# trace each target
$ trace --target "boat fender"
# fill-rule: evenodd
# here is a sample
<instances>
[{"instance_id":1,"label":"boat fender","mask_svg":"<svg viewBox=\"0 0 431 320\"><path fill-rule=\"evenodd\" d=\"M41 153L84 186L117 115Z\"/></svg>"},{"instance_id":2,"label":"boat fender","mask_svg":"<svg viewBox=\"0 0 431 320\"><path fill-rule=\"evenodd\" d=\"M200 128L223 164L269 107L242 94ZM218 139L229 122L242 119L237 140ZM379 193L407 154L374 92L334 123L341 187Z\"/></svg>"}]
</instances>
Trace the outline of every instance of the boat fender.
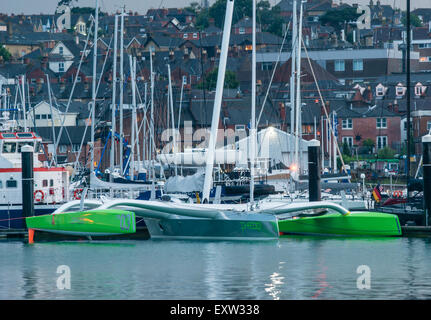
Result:
<instances>
[{"instance_id":1,"label":"boat fender","mask_svg":"<svg viewBox=\"0 0 431 320\"><path fill-rule=\"evenodd\" d=\"M403 194L402 191L396 190L398 191L394 191L393 193L393 197L395 198L399 198L402 197Z\"/></svg>"},{"instance_id":2,"label":"boat fender","mask_svg":"<svg viewBox=\"0 0 431 320\"><path fill-rule=\"evenodd\" d=\"M83 189L81 188L79 189L75 189L74 193L73 194L75 200L81 200L81 195L83 191Z\"/></svg>"},{"instance_id":3,"label":"boat fender","mask_svg":"<svg viewBox=\"0 0 431 320\"><path fill-rule=\"evenodd\" d=\"M44 200L45 198L45 193L41 190L36 190L34 193L34 199L36 202L40 202ZM39 194L40 194L40 197L36 196Z\"/></svg>"}]
</instances>

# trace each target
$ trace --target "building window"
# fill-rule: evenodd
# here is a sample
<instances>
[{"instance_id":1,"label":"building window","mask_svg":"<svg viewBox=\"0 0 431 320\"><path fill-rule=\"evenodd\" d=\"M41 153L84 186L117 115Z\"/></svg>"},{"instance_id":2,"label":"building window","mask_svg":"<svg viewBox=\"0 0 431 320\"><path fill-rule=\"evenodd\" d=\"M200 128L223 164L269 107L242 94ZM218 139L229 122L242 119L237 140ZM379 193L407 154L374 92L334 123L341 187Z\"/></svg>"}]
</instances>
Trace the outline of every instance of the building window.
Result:
<instances>
[{"instance_id":1,"label":"building window","mask_svg":"<svg viewBox=\"0 0 431 320\"><path fill-rule=\"evenodd\" d=\"M343 145L346 144L350 147L353 147L353 137L342 137L342 141Z\"/></svg>"},{"instance_id":2,"label":"building window","mask_svg":"<svg viewBox=\"0 0 431 320\"><path fill-rule=\"evenodd\" d=\"M64 62L59 62L58 64L58 68L59 72L64 72Z\"/></svg>"},{"instance_id":3,"label":"building window","mask_svg":"<svg viewBox=\"0 0 431 320\"><path fill-rule=\"evenodd\" d=\"M17 188L17 180L14 180L12 177L11 179L6 181L6 188Z\"/></svg>"},{"instance_id":4,"label":"building window","mask_svg":"<svg viewBox=\"0 0 431 320\"><path fill-rule=\"evenodd\" d=\"M245 129L245 125L235 125L235 131L244 131Z\"/></svg>"},{"instance_id":5,"label":"building window","mask_svg":"<svg viewBox=\"0 0 431 320\"><path fill-rule=\"evenodd\" d=\"M67 151L67 145L59 145L59 153L66 153Z\"/></svg>"},{"instance_id":6,"label":"building window","mask_svg":"<svg viewBox=\"0 0 431 320\"><path fill-rule=\"evenodd\" d=\"M183 36L184 39L187 39L188 38L188 34L186 33L184 33Z\"/></svg>"},{"instance_id":7,"label":"building window","mask_svg":"<svg viewBox=\"0 0 431 320\"><path fill-rule=\"evenodd\" d=\"M64 48L61 46L59 46L59 54L62 55L64 54Z\"/></svg>"},{"instance_id":8,"label":"building window","mask_svg":"<svg viewBox=\"0 0 431 320\"><path fill-rule=\"evenodd\" d=\"M193 39L197 39L197 33L193 33Z\"/></svg>"},{"instance_id":9,"label":"building window","mask_svg":"<svg viewBox=\"0 0 431 320\"><path fill-rule=\"evenodd\" d=\"M334 63L334 70L340 72L341 72L345 71L345 61L343 60L335 60Z\"/></svg>"},{"instance_id":10,"label":"building window","mask_svg":"<svg viewBox=\"0 0 431 320\"><path fill-rule=\"evenodd\" d=\"M244 27L240 27L239 30L239 34L245 34L245 28Z\"/></svg>"},{"instance_id":11,"label":"building window","mask_svg":"<svg viewBox=\"0 0 431 320\"><path fill-rule=\"evenodd\" d=\"M386 129L387 127L387 122L386 118L377 118L376 121L376 128L379 129Z\"/></svg>"},{"instance_id":12,"label":"building window","mask_svg":"<svg viewBox=\"0 0 431 320\"><path fill-rule=\"evenodd\" d=\"M261 70L264 71L268 71L272 70L272 62L262 62L261 65Z\"/></svg>"},{"instance_id":13,"label":"building window","mask_svg":"<svg viewBox=\"0 0 431 320\"><path fill-rule=\"evenodd\" d=\"M388 142L387 144L387 136L377 136L377 148L380 149L381 149L387 146Z\"/></svg>"},{"instance_id":14,"label":"building window","mask_svg":"<svg viewBox=\"0 0 431 320\"><path fill-rule=\"evenodd\" d=\"M353 129L353 126L352 119L343 119L342 122L342 129Z\"/></svg>"},{"instance_id":15,"label":"building window","mask_svg":"<svg viewBox=\"0 0 431 320\"><path fill-rule=\"evenodd\" d=\"M430 131L431 129L431 121L427 121L427 131Z\"/></svg>"},{"instance_id":16,"label":"building window","mask_svg":"<svg viewBox=\"0 0 431 320\"><path fill-rule=\"evenodd\" d=\"M79 152L80 146L80 144L72 144L72 152Z\"/></svg>"},{"instance_id":17,"label":"building window","mask_svg":"<svg viewBox=\"0 0 431 320\"><path fill-rule=\"evenodd\" d=\"M363 60L353 60L353 71L363 71Z\"/></svg>"}]
</instances>

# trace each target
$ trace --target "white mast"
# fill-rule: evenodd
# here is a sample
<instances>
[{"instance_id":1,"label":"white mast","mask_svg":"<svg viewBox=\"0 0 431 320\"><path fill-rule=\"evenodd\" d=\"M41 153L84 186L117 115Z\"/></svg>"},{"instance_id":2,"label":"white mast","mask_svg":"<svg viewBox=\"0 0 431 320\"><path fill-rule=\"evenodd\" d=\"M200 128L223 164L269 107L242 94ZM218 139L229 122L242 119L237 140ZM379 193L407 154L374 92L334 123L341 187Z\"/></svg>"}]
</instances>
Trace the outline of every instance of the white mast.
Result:
<instances>
[{"instance_id":1,"label":"white mast","mask_svg":"<svg viewBox=\"0 0 431 320\"><path fill-rule=\"evenodd\" d=\"M131 172L130 176L132 181L134 180L135 158L135 151L136 129L136 121L137 123L136 114L136 83L135 66L136 66L134 58L133 57L133 60L131 55L129 55L130 71L131 76L132 94L132 112L131 135L131 154L130 152L131 160L131 169L129 169Z\"/></svg>"},{"instance_id":2,"label":"white mast","mask_svg":"<svg viewBox=\"0 0 431 320\"><path fill-rule=\"evenodd\" d=\"M90 172L90 176L94 171L94 153L95 143L94 139L95 131L95 116L96 94L96 81L97 73L96 75L97 57L97 52L98 30L98 12L99 8L98 4L98 0L96 0L95 15L94 43L93 54L93 67L92 90L92 103L93 101L91 116L91 157Z\"/></svg>"},{"instance_id":3,"label":"white mast","mask_svg":"<svg viewBox=\"0 0 431 320\"><path fill-rule=\"evenodd\" d=\"M113 179L112 173L114 172L115 162L115 141L116 119L115 115L116 109L116 94L117 72L117 51L118 43L117 45L118 31L118 15L115 15L114 30L114 40L113 63L113 80L112 103L112 114L111 119L112 117L111 128L111 139L110 162L110 172L111 170L110 178L111 183Z\"/></svg>"},{"instance_id":4,"label":"white mast","mask_svg":"<svg viewBox=\"0 0 431 320\"><path fill-rule=\"evenodd\" d=\"M207 151L206 160L205 178L203 192L202 202L209 202L209 197L212 181L213 166L215 154L215 150L219 121L224 83L225 73L227 58L233 12L234 0L227 0L226 9L226 13L223 33L221 53L220 57L217 81L213 112L210 137Z\"/></svg>"},{"instance_id":5,"label":"white mast","mask_svg":"<svg viewBox=\"0 0 431 320\"><path fill-rule=\"evenodd\" d=\"M55 127L53 114L52 105L52 101L51 92L49 75L47 74L46 73L48 92L50 107L51 123L53 139L54 148L53 153L53 157L55 165L57 165L58 164L57 159L57 154L56 145L57 147L55 132Z\"/></svg>"},{"instance_id":6,"label":"white mast","mask_svg":"<svg viewBox=\"0 0 431 320\"><path fill-rule=\"evenodd\" d=\"M293 18L292 25L292 40L291 67L290 90L290 96L291 118L291 122L290 131L293 136L295 130L294 126L295 110L295 105L294 101L295 93L295 77L296 55L297 33L297 7L296 0L293 0L293 9L292 14ZM292 156L292 163L294 158Z\"/></svg>"},{"instance_id":7,"label":"white mast","mask_svg":"<svg viewBox=\"0 0 431 320\"><path fill-rule=\"evenodd\" d=\"M123 130L123 110L124 94L123 90L124 84L124 70L123 66L124 62L123 54L124 50L124 5L122 8L121 17L120 40L120 110L119 115L120 119L119 124L120 128L120 163L121 173L124 174L123 159L123 139L124 135Z\"/></svg>"},{"instance_id":8,"label":"white mast","mask_svg":"<svg viewBox=\"0 0 431 320\"><path fill-rule=\"evenodd\" d=\"M336 143L337 143L335 134L336 128L335 120L336 114L336 113L334 110L333 115L332 124L333 128L331 136L333 137L333 146L332 144L333 152L333 173L336 173L337 171L337 154Z\"/></svg>"},{"instance_id":9,"label":"white mast","mask_svg":"<svg viewBox=\"0 0 431 320\"><path fill-rule=\"evenodd\" d=\"M302 26L303 4L301 0L300 5L300 10L298 32L297 48L296 67L296 115L295 119L296 123L295 132L296 136L295 137L295 163L297 167L297 173L300 174L299 151L300 147L299 143L300 135L299 137L300 130L300 126L302 126L300 114L301 114L301 97L300 86L301 64L301 54L302 32Z\"/></svg>"},{"instance_id":10,"label":"white mast","mask_svg":"<svg viewBox=\"0 0 431 320\"><path fill-rule=\"evenodd\" d=\"M169 97L171 113L171 120L173 139L173 154L176 154L177 152L176 133L174 121L174 116L173 97L172 90L171 75L171 71L170 66L171 65L167 64L168 70L169 94ZM177 165L175 162L175 175L177 175Z\"/></svg>"},{"instance_id":11,"label":"white mast","mask_svg":"<svg viewBox=\"0 0 431 320\"><path fill-rule=\"evenodd\" d=\"M22 75L22 96L23 114L23 123L25 133L27 131L26 110L26 106L25 89L25 75Z\"/></svg>"},{"instance_id":12,"label":"white mast","mask_svg":"<svg viewBox=\"0 0 431 320\"><path fill-rule=\"evenodd\" d=\"M155 148L154 142L154 75L153 71L152 54L152 47L150 47L150 68L151 90L151 102L150 123L150 140L149 138L150 146L150 157L152 176L152 185L150 198L153 200L155 199L155 173L153 159L154 152Z\"/></svg>"},{"instance_id":13,"label":"white mast","mask_svg":"<svg viewBox=\"0 0 431 320\"><path fill-rule=\"evenodd\" d=\"M253 27L252 36L252 96L251 111L250 142L250 202L251 208L253 208L254 200L254 182L255 172L256 134L256 121L255 117L256 99L256 0L253 0L253 8L252 29Z\"/></svg>"}]
</instances>

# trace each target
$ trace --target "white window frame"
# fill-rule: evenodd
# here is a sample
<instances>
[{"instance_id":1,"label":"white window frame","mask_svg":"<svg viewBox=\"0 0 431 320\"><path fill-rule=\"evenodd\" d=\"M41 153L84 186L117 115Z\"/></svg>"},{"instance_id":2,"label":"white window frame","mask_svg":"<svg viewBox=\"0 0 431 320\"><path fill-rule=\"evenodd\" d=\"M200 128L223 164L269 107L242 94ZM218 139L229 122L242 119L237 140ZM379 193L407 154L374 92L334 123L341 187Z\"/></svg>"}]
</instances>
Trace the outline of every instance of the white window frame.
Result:
<instances>
[{"instance_id":1,"label":"white window frame","mask_svg":"<svg viewBox=\"0 0 431 320\"><path fill-rule=\"evenodd\" d=\"M431 121L427 121L427 131L429 132L431 129Z\"/></svg>"},{"instance_id":2,"label":"white window frame","mask_svg":"<svg viewBox=\"0 0 431 320\"><path fill-rule=\"evenodd\" d=\"M354 59L353 62L353 71L363 71L364 69L363 63L363 59ZM358 68L358 67L358 62L360 66L360 68Z\"/></svg>"},{"instance_id":3,"label":"white window frame","mask_svg":"<svg viewBox=\"0 0 431 320\"><path fill-rule=\"evenodd\" d=\"M351 136L346 136L342 137L342 142L344 146L344 143L348 143L347 144L351 149L353 146L353 137Z\"/></svg>"},{"instance_id":4,"label":"white window frame","mask_svg":"<svg viewBox=\"0 0 431 320\"><path fill-rule=\"evenodd\" d=\"M58 152L61 153L67 153L67 145L61 144L60 143Z\"/></svg>"},{"instance_id":5,"label":"white window frame","mask_svg":"<svg viewBox=\"0 0 431 320\"><path fill-rule=\"evenodd\" d=\"M343 119L342 122L342 129L345 130L352 130L353 128L353 122L351 118L347 118L349 119Z\"/></svg>"},{"instance_id":6,"label":"white window frame","mask_svg":"<svg viewBox=\"0 0 431 320\"><path fill-rule=\"evenodd\" d=\"M376 128L379 129L387 129L387 118L376 118Z\"/></svg>"},{"instance_id":7,"label":"white window frame","mask_svg":"<svg viewBox=\"0 0 431 320\"><path fill-rule=\"evenodd\" d=\"M65 69L64 62L59 62L58 65L58 71L61 72L65 72Z\"/></svg>"},{"instance_id":8,"label":"white window frame","mask_svg":"<svg viewBox=\"0 0 431 320\"><path fill-rule=\"evenodd\" d=\"M384 148L388 146L388 137L386 136L377 136L376 143L378 151L379 150Z\"/></svg>"},{"instance_id":9,"label":"white window frame","mask_svg":"<svg viewBox=\"0 0 431 320\"><path fill-rule=\"evenodd\" d=\"M240 27L239 30L239 34L245 34L245 28L244 27Z\"/></svg>"},{"instance_id":10,"label":"white window frame","mask_svg":"<svg viewBox=\"0 0 431 320\"><path fill-rule=\"evenodd\" d=\"M246 126L241 124L237 124L236 126L235 124L235 131L244 131L246 130Z\"/></svg>"},{"instance_id":11,"label":"white window frame","mask_svg":"<svg viewBox=\"0 0 431 320\"><path fill-rule=\"evenodd\" d=\"M337 72L344 72L345 70L345 60L334 60L334 71ZM342 68L339 67L342 66Z\"/></svg>"}]
</instances>

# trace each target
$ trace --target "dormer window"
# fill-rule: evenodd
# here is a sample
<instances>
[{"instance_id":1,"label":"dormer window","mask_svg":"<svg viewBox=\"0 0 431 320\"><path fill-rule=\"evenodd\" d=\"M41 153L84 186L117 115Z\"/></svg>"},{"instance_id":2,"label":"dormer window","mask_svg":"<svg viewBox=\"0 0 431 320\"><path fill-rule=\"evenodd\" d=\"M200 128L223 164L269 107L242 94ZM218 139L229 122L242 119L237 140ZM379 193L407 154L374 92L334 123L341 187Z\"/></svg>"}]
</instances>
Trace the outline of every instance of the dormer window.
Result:
<instances>
[{"instance_id":1,"label":"dormer window","mask_svg":"<svg viewBox=\"0 0 431 320\"><path fill-rule=\"evenodd\" d=\"M376 86L376 96L378 97L382 97L386 94L387 88L381 84L380 84Z\"/></svg>"},{"instance_id":2,"label":"dormer window","mask_svg":"<svg viewBox=\"0 0 431 320\"><path fill-rule=\"evenodd\" d=\"M418 97L422 96L425 92L427 88L428 87L424 86L419 82L415 85L414 91L416 96Z\"/></svg>"},{"instance_id":3,"label":"dormer window","mask_svg":"<svg viewBox=\"0 0 431 320\"><path fill-rule=\"evenodd\" d=\"M396 94L397 99L398 98L402 98L404 95L406 91L406 87L405 87L400 83L399 82L395 88Z\"/></svg>"}]
</instances>

